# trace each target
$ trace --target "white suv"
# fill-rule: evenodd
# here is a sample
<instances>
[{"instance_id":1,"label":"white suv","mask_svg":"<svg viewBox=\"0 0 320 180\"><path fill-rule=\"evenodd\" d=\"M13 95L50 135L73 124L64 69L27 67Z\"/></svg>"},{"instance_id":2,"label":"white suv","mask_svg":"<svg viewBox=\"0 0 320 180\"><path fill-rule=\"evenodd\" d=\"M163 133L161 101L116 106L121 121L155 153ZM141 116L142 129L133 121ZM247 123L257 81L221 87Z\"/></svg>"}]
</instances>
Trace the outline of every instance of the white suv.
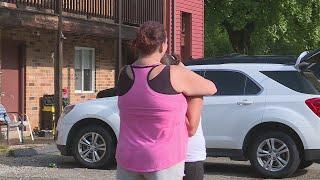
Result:
<instances>
[{"instance_id":1,"label":"white suv","mask_svg":"<svg viewBox=\"0 0 320 180\"><path fill-rule=\"evenodd\" d=\"M320 159L320 81L311 70L316 69L318 73L320 55L318 51L308 54L296 63L295 58L287 56L238 56L209 60L198 61L188 67L216 84L218 91L217 95L205 97L205 106L203 112L203 127L208 156L215 157L229 157L235 160L249 160L256 171L265 177L276 178L283 178L291 175L299 168L305 168L309 166L315 161ZM114 161L115 150L119 131L119 119L117 103L117 97L108 97L89 101L66 107L58 123L56 143L63 155L71 155L85 167L94 168L111 165Z\"/></svg>"}]
</instances>

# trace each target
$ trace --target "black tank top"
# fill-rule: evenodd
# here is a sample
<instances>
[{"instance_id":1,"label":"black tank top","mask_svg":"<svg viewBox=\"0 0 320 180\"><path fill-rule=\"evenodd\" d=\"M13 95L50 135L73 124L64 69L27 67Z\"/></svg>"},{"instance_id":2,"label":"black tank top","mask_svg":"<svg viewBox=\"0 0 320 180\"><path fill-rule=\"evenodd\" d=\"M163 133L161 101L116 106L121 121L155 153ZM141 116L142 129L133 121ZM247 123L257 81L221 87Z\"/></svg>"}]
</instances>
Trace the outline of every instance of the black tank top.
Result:
<instances>
[{"instance_id":1,"label":"black tank top","mask_svg":"<svg viewBox=\"0 0 320 180\"><path fill-rule=\"evenodd\" d=\"M156 92L163 94L174 95L179 93L175 91L171 83L170 76L170 66L165 66L163 69L157 76L150 80L148 80L149 87ZM121 96L125 94L130 90L134 83L134 73L133 68L146 68L151 66L138 66L130 65L123 69L121 73L120 72L119 81L117 87L116 86L118 96ZM133 79L130 78L127 72L127 68L131 68L130 69L133 74ZM149 72L148 78L154 68L158 66L159 65L155 65Z\"/></svg>"}]
</instances>

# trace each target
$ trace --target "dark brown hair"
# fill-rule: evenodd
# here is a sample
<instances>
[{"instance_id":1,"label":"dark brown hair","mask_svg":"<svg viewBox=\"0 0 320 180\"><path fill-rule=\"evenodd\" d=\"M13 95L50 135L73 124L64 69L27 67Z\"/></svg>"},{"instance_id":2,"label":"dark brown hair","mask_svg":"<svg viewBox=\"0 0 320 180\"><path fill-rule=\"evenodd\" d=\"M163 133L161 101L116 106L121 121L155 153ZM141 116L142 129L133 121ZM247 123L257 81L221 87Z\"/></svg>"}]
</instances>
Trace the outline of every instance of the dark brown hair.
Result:
<instances>
[{"instance_id":1,"label":"dark brown hair","mask_svg":"<svg viewBox=\"0 0 320 180\"><path fill-rule=\"evenodd\" d=\"M137 33L136 39L133 41L133 45L138 51L141 54L147 55L153 53L160 45L166 41L166 34L163 25L158 22L150 21L143 24L142 24Z\"/></svg>"}]
</instances>

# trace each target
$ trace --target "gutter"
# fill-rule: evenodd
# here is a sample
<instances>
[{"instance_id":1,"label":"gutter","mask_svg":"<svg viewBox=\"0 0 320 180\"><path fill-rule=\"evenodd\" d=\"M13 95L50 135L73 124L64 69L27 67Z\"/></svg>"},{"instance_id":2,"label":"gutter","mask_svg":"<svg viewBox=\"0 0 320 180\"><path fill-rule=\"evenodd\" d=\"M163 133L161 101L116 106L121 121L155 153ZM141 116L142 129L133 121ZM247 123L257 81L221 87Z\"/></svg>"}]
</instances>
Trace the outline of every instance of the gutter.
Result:
<instances>
[{"instance_id":1,"label":"gutter","mask_svg":"<svg viewBox=\"0 0 320 180\"><path fill-rule=\"evenodd\" d=\"M176 0L172 0L172 53L176 53L176 26L175 28L176 20Z\"/></svg>"}]
</instances>

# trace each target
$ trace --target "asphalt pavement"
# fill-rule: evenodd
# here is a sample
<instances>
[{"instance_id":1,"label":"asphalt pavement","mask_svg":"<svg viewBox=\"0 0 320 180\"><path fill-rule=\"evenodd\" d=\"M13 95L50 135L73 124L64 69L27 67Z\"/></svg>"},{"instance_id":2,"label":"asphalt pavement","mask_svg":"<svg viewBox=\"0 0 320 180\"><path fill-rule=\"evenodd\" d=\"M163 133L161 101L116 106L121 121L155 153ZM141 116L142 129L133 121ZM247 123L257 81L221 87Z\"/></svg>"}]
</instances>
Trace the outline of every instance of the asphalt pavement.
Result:
<instances>
[{"instance_id":1,"label":"asphalt pavement","mask_svg":"<svg viewBox=\"0 0 320 180\"><path fill-rule=\"evenodd\" d=\"M48 144L50 145L39 146L35 147L36 153L29 157L28 156L18 157L11 157L4 155L0 155L0 179L25 179L40 180L44 179L49 180L54 179L58 179L97 180L101 179L108 180L115 180L115 175L116 171L115 168L98 170L94 169L88 169L80 167L78 163L71 157L65 157L60 155L54 144ZM227 158L208 158L205 164L205 180L211 180L256 179L261 179L258 174L256 174L250 166L249 162L242 162L232 161ZM303 180L308 179L320 179L320 164L315 164L305 170L299 170L291 179Z\"/></svg>"}]
</instances>

